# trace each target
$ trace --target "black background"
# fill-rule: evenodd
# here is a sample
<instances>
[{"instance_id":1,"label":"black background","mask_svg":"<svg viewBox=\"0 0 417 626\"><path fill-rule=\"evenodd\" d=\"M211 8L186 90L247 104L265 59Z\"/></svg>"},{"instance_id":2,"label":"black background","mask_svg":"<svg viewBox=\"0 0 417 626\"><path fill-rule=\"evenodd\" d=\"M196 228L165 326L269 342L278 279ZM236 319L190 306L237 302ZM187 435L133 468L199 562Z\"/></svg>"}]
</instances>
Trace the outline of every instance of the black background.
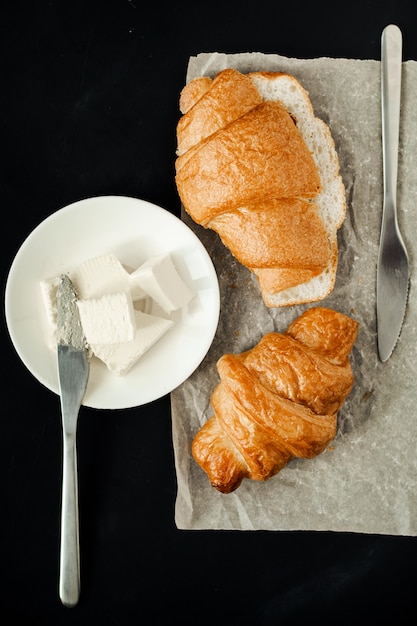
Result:
<instances>
[{"instance_id":1,"label":"black background","mask_svg":"<svg viewBox=\"0 0 417 626\"><path fill-rule=\"evenodd\" d=\"M174 523L176 480L173 458L169 396L142 407L121 411L83 409L78 428L82 589L79 604L71 610L62 606L57 593L61 484L61 435L59 399L35 380L15 354L4 321L2 336L2 374L0 546L1 550L0 618L4 624L24 623L48 625L99 623L103 626L171 623L225 626L299 624L310 618L322 624L381 623L405 624L415 609L417 538L317 532L202 532L177 530ZM178 100L190 54L217 51L229 53L256 51L308 58L320 56L380 59L380 33L387 23L398 23L404 35L404 59L417 59L417 43L413 1L310 2L284 1L223 2L191 3L130 0L22 0L2 3L0 11L0 123L3 293L9 267L20 245L35 226L54 211L77 200L96 195L118 194L141 198L160 205L179 216L180 206L174 183L175 127L179 117Z\"/></svg>"}]
</instances>

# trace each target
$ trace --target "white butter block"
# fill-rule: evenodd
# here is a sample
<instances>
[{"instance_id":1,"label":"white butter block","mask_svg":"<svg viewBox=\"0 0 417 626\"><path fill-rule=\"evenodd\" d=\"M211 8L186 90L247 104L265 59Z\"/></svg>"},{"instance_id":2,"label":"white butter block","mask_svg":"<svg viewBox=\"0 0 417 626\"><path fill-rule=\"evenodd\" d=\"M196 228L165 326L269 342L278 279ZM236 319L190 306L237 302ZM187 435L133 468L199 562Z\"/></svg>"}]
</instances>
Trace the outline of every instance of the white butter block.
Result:
<instances>
[{"instance_id":1,"label":"white butter block","mask_svg":"<svg viewBox=\"0 0 417 626\"><path fill-rule=\"evenodd\" d=\"M96 357L103 361L111 372L119 376L125 375L145 352L159 340L173 325L173 321L147 314L139 311L135 311L136 323L137 330L134 340L123 343L109 345L99 344L95 344L91 345L92 350Z\"/></svg>"},{"instance_id":2,"label":"white butter block","mask_svg":"<svg viewBox=\"0 0 417 626\"><path fill-rule=\"evenodd\" d=\"M123 293L108 294L96 299L77 300L77 304L80 314L81 321L85 336L88 344L107 344L130 341L134 339L136 332L136 322L132 299L128 293L122 292Z\"/></svg>"},{"instance_id":3,"label":"white butter block","mask_svg":"<svg viewBox=\"0 0 417 626\"><path fill-rule=\"evenodd\" d=\"M57 323L57 291L59 283L59 275L51 278L41 280L40 285L42 296L43 301L48 322L55 327Z\"/></svg>"},{"instance_id":4,"label":"white butter block","mask_svg":"<svg viewBox=\"0 0 417 626\"><path fill-rule=\"evenodd\" d=\"M194 294L188 287L178 273L169 254L160 256L152 257L130 275L130 280L132 285L137 285L141 288L167 313L169 313L180 308L189 302L193 298Z\"/></svg>"},{"instance_id":5,"label":"white butter block","mask_svg":"<svg viewBox=\"0 0 417 626\"><path fill-rule=\"evenodd\" d=\"M88 259L77 266L70 274L71 279L80 299L98 298L106 294L110 294L124 292L128 292L130 288L129 275L123 266L114 254L106 254Z\"/></svg>"}]
</instances>

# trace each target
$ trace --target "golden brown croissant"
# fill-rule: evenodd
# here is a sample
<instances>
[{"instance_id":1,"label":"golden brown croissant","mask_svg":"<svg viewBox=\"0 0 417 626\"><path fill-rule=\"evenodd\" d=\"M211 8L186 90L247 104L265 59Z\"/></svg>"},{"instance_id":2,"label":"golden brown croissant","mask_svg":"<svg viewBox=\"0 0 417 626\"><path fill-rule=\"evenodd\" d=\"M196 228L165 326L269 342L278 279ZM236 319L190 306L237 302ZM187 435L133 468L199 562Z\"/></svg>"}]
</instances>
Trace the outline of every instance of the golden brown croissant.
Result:
<instances>
[{"instance_id":1,"label":"golden brown croissant","mask_svg":"<svg viewBox=\"0 0 417 626\"><path fill-rule=\"evenodd\" d=\"M195 222L215 231L237 259L256 275L266 306L280 306L323 299L333 287L338 257L336 233L344 219L346 207L344 187L339 172L338 159L328 127L315 116L307 93L294 77L281 73L253 73L245 75L233 69L225 69L212 80L207 77L194 79L182 91L179 104L183 113L177 127L176 184L183 206Z\"/></svg>"},{"instance_id":2,"label":"golden brown croissant","mask_svg":"<svg viewBox=\"0 0 417 626\"><path fill-rule=\"evenodd\" d=\"M335 437L337 425L337 413L352 388L354 380L348 356L357 337L358 323L345 315L327 308L317 307L307 311L291 324L284 334L272 332L264 336L254 348L238 355L226 354L220 358L217 364L220 382L212 393L211 402L214 414L203 426L192 441L192 453L195 460L207 474L212 485L221 492L230 493L237 488L245 477L255 480L265 480L276 474L294 457L311 458L321 453Z\"/></svg>"}]
</instances>

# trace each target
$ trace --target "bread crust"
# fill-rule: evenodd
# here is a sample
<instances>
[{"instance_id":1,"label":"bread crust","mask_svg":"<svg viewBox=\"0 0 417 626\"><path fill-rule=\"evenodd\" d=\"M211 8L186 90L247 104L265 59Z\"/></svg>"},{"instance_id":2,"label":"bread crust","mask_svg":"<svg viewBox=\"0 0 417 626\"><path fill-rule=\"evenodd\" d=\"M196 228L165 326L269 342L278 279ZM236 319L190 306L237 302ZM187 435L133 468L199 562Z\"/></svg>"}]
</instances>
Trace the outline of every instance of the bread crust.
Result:
<instances>
[{"instance_id":1,"label":"bread crust","mask_svg":"<svg viewBox=\"0 0 417 626\"><path fill-rule=\"evenodd\" d=\"M209 223L209 227L217 232L226 246L233 249L234 256L243 264L251 269L260 268L307 269L317 274L326 267L328 260L327 240L324 225L318 214L317 205L298 198L273 198L245 203L244 208L227 211L216 217Z\"/></svg>"},{"instance_id":2,"label":"bread crust","mask_svg":"<svg viewBox=\"0 0 417 626\"><path fill-rule=\"evenodd\" d=\"M357 336L358 323L350 318L334 310L318 307L309 310L291 324L285 333L268 333L251 349L238 355L224 354L217 363L220 381L210 397L214 414L199 431L192 442L192 453L195 460L206 473L212 485L223 493L229 493L238 488L244 478L264 481L275 475L293 458L312 458L322 453L336 435L337 414L352 388L354 380L348 357Z\"/></svg>"},{"instance_id":3,"label":"bread crust","mask_svg":"<svg viewBox=\"0 0 417 626\"><path fill-rule=\"evenodd\" d=\"M346 212L345 192L339 169L339 162L330 130L323 121L316 118L307 92L293 76L279 72L253 72L246 75L230 68L218 74L213 80L192 82L184 88L191 106L180 120L177 129L179 150L176 162L176 185L184 208L197 223L217 231L223 242L243 265L247 266L257 277L265 304L271 307L284 306L321 300L334 288L338 259L337 232L344 220ZM299 212L288 211L287 228L277 228L275 240L270 231L277 227L276 204L290 202L296 207L304 206L311 219L299 219ZM241 219L250 210L265 215L268 204L271 208L271 219ZM265 247L265 240L269 243L264 253L266 264L260 263L258 253L252 259L252 252ZM309 263L300 262L300 257L310 258ZM310 251L318 251L314 260ZM246 226L239 231L238 224Z\"/></svg>"},{"instance_id":4,"label":"bread crust","mask_svg":"<svg viewBox=\"0 0 417 626\"><path fill-rule=\"evenodd\" d=\"M201 78L191 82L184 88L180 97L180 107L186 107L187 111L179 121L177 128L177 154L181 155L207 137L224 127L263 101L258 90L253 82L245 79L243 75L231 69L227 69L217 75L214 80ZM226 101L228 106L223 106Z\"/></svg>"},{"instance_id":5,"label":"bread crust","mask_svg":"<svg viewBox=\"0 0 417 626\"><path fill-rule=\"evenodd\" d=\"M178 163L176 182L179 193L186 210L197 223L207 226L214 217L229 210L244 206L248 202L266 197L275 198L313 198L321 191L321 184L315 163L305 143L287 111L279 102L264 102L249 111L224 128L218 131L200 143L198 148L184 164Z\"/></svg>"}]
</instances>

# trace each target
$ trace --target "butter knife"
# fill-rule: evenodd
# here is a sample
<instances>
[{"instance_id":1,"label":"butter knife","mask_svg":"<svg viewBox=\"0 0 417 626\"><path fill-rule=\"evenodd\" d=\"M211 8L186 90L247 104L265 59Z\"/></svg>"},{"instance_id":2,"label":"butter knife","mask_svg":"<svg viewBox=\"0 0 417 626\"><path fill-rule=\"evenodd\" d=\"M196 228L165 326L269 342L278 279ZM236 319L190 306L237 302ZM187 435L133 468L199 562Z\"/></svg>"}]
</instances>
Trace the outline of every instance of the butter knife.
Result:
<instances>
[{"instance_id":1,"label":"butter knife","mask_svg":"<svg viewBox=\"0 0 417 626\"><path fill-rule=\"evenodd\" d=\"M399 337L403 323L408 295L409 278L408 255L399 228L397 218L397 180L401 89L402 49L402 33L396 25L390 24L383 30L381 42L381 79L383 170L384 190L383 211L377 272L377 322L378 350L380 361L385 362L391 356Z\"/></svg>"},{"instance_id":2,"label":"butter knife","mask_svg":"<svg viewBox=\"0 0 417 626\"><path fill-rule=\"evenodd\" d=\"M59 589L60 599L65 606L72 607L78 603L80 589L79 527L78 524L78 487L76 437L78 414L86 390L89 374L88 351L82 328L77 305L77 294L68 276L64 274L60 276L57 294L57 354L63 436L63 468L62 491L61 530Z\"/></svg>"}]
</instances>

